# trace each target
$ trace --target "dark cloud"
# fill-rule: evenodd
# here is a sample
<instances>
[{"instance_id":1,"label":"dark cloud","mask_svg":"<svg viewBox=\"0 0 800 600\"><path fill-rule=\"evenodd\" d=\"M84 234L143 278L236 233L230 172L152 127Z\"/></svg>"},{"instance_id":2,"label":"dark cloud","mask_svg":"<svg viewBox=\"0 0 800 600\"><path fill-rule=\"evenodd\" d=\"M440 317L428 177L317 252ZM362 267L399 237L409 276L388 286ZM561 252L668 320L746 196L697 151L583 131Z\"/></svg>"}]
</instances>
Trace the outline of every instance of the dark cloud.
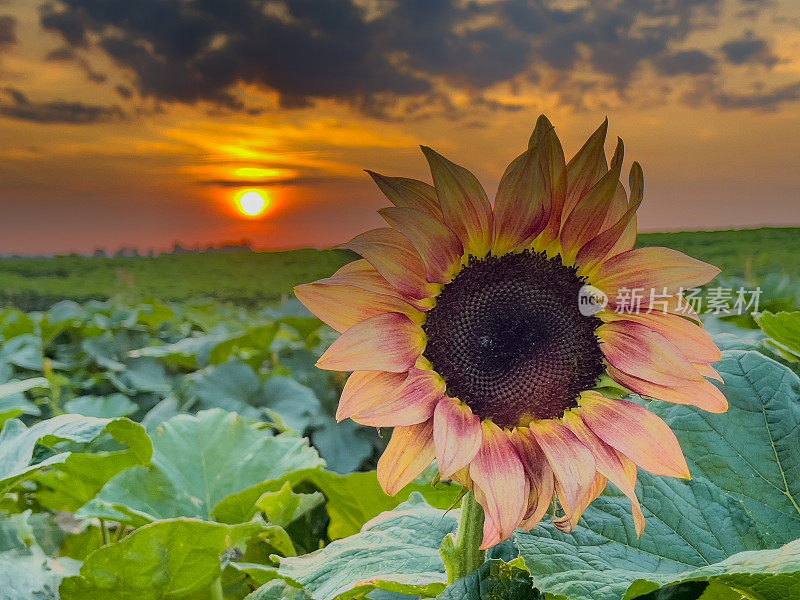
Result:
<instances>
[{"instance_id":1,"label":"dark cloud","mask_svg":"<svg viewBox=\"0 0 800 600\"><path fill-rule=\"evenodd\" d=\"M772 53L768 42L764 39L756 37L752 32L747 32L742 38L731 40L722 45L720 49L729 62L736 65L751 64L760 64L768 67L772 67L778 62L778 58Z\"/></svg>"},{"instance_id":2,"label":"dark cloud","mask_svg":"<svg viewBox=\"0 0 800 600\"><path fill-rule=\"evenodd\" d=\"M487 87L503 82L535 81L546 71L564 100L581 107L582 90L592 86L626 92L643 65L654 65L664 75L703 76L716 70L716 58L700 49L681 49L691 32L717 24L723 0L596 0L565 9L545 0L503 0L489 3L455 0L408 0L376 4L368 11L352 0L47 0L40 17L44 28L60 33L70 48L96 46L131 73L139 96L165 102L194 103L207 100L224 109L250 110L233 91L237 83L256 84L278 92L280 108L303 108L324 97L346 102L368 114L385 118L408 117L415 106L414 119L436 109L446 115L458 113L439 97L440 82L466 91L479 105ZM747 59L740 40L733 40L720 49L728 60L766 60L768 50L751 49ZM482 101L485 109L494 110L489 101Z\"/></svg>"},{"instance_id":3,"label":"dark cloud","mask_svg":"<svg viewBox=\"0 0 800 600\"><path fill-rule=\"evenodd\" d=\"M0 46L7 45L12 45L17 43L16 28L17 21L12 15L0 15Z\"/></svg>"},{"instance_id":4,"label":"dark cloud","mask_svg":"<svg viewBox=\"0 0 800 600\"><path fill-rule=\"evenodd\" d=\"M800 81L794 83L775 88L767 91L760 91L750 94L736 94L718 93L713 98L714 103L719 107L725 109L754 109L764 111L772 111L776 110L783 104L789 102L795 102L800 100Z\"/></svg>"},{"instance_id":5,"label":"dark cloud","mask_svg":"<svg viewBox=\"0 0 800 600\"><path fill-rule=\"evenodd\" d=\"M125 118L123 111L118 106L105 106L58 100L42 102L35 102L29 99L26 94L15 88L6 87L2 90L9 101L0 101L0 115L14 119L32 122L51 124L55 123L64 124L88 124L118 120Z\"/></svg>"},{"instance_id":6,"label":"dark cloud","mask_svg":"<svg viewBox=\"0 0 800 600\"><path fill-rule=\"evenodd\" d=\"M662 56L657 59L656 64L660 71L666 75L692 74L693 75L706 74L712 71L716 64L716 59L704 52L700 50L693 49L680 51Z\"/></svg>"},{"instance_id":7,"label":"dark cloud","mask_svg":"<svg viewBox=\"0 0 800 600\"><path fill-rule=\"evenodd\" d=\"M125 99L130 99L133 95L133 91L129 87L122 85L117 85L114 89L117 94L121 97Z\"/></svg>"}]
</instances>

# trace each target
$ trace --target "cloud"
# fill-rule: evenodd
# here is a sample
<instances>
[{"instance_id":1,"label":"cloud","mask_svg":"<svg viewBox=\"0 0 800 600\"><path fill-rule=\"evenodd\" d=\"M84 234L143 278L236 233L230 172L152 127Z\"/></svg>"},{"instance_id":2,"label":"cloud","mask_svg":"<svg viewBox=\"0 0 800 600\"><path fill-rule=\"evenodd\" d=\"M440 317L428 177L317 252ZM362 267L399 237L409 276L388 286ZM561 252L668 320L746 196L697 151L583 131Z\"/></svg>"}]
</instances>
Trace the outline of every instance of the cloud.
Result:
<instances>
[{"instance_id":1,"label":"cloud","mask_svg":"<svg viewBox=\"0 0 800 600\"><path fill-rule=\"evenodd\" d=\"M728 62L736 65L753 64L759 64L768 67L774 66L778 61L778 57L773 54L767 41L764 39L756 37L752 31L748 31L742 38L730 40L722 45L720 49L726 58Z\"/></svg>"},{"instance_id":2,"label":"cloud","mask_svg":"<svg viewBox=\"0 0 800 600\"><path fill-rule=\"evenodd\" d=\"M713 98L714 103L719 107L725 109L754 109L764 111L772 111L777 110L780 105L789 102L794 102L800 100L800 81L781 86L765 92L757 92L750 94L738 94L718 93Z\"/></svg>"},{"instance_id":3,"label":"cloud","mask_svg":"<svg viewBox=\"0 0 800 600\"><path fill-rule=\"evenodd\" d=\"M715 58L700 50L694 49L679 51L659 57L655 64L663 74L668 75L693 74L691 75L707 74L713 70L717 62Z\"/></svg>"},{"instance_id":4,"label":"cloud","mask_svg":"<svg viewBox=\"0 0 800 600\"><path fill-rule=\"evenodd\" d=\"M580 107L585 95L579 90L612 91L625 95L646 65L653 65L662 74L699 78L715 71L720 61L707 50L682 48L692 32L718 24L723 0L594 0L590 1L498 0L493 2L408 0L396 2L366 2L362 0L227 0L223 3L204 0L55 0L44 7L40 21L44 27L60 34L68 47L98 49L132 73L134 86L141 97L189 104L205 101L233 110L252 111L260 108L247 105L235 91L238 83L254 84L277 92L281 109L305 108L319 99L335 99L379 118L417 118L434 110L446 115L458 114L441 95L456 88L490 111L484 92L498 83L536 82L547 75L564 102ZM728 41L720 50L727 60L768 60L768 50L742 48L759 40L748 39Z\"/></svg>"},{"instance_id":5,"label":"cloud","mask_svg":"<svg viewBox=\"0 0 800 600\"><path fill-rule=\"evenodd\" d=\"M2 90L9 101L0 101L0 115L14 119L38 123L55 124L90 124L124 119L126 114L117 106L106 106L59 100L40 102L35 102L29 99L26 94L15 88L7 87Z\"/></svg>"},{"instance_id":6,"label":"cloud","mask_svg":"<svg viewBox=\"0 0 800 600\"><path fill-rule=\"evenodd\" d=\"M0 15L0 46L9 45L13 45L17 43L16 28L17 23L16 18L10 15Z\"/></svg>"}]
</instances>

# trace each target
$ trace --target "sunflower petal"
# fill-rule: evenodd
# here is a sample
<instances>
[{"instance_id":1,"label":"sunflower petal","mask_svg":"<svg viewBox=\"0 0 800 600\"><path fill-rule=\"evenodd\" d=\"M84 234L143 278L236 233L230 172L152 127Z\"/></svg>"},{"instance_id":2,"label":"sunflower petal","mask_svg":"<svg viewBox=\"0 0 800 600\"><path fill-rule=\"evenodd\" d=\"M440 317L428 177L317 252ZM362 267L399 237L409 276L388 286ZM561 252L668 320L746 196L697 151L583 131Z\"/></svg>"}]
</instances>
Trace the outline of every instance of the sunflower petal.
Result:
<instances>
[{"instance_id":1,"label":"sunflower petal","mask_svg":"<svg viewBox=\"0 0 800 600\"><path fill-rule=\"evenodd\" d=\"M631 501L637 535L640 537L644 526L643 517L640 521L641 510L639 502L635 492L635 464L633 481L631 481L628 467L618 452L604 442L589 429L580 416L580 409L565 412L563 422L592 453L594 457L597 471L621 490ZM574 524L577 519L571 519Z\"/></svg>"},{"instance_id":2,"label":"sunflower petal","mask_svg":"<svg viewBox=\"0 0 800 600\"><path fill-rule=\"evenodd\" d=\"M601 232L604 224L614 209L622 163L623 144L620 138L617 146L612 169L605 173L586 193L577 203L564 222L561 232L561 243L565 258L571 260L582 246Z\"/></svg>"},{"instance_id":3,"label":"sunflower petal","mask_svg":"<svg viewBox=\"0 0 800 600\"><path fill-rule=\"evenodd\" d=\"M594 132L566 166L566 178L567 182L566 195L562 220L566 219L580 200L608 170L604 149L605 142L608 129L608 119L606 118L599 128Z\"/></svg>"},{"instance_id":4,"label":"sunflower petal","mask_svg":"<svg viewBox=\"0 0 800 600\"><path fill-rule=\"evenodd\" d=\"M684 386L688 383L701 383L703 379L691 363L674 344L654 330L641 323L630 320L618 320L603 324L595 331L601 342L601 349L607 361L616 368L641 379L649 380L662 385Z\"/></svg>"},{"instance_id":5,"label":"sunflower petal","mask_svg":"<svg viewBox=\"0 0 800 600\"><path fill-rule=\"evenodd\" d=\"M418 299L424 299L435 295L436 288L425 280L425 268L419 255L407 238L397 231L391 228L379 228L362 233L340 247L354 251L370 262L383 277L403 294Z\"/></svg>"},{"instance_id":6,"label":"sunflower petal","mask_svg":"<svg viewBox=\"0 0 800 600\"><path fill-rule=\"evenodd\" d=\"M525 245L542 231L549 220L550 212L550 196L542 166L541 147L537 145L530 148L514 160L507 168L500 182L495 200L494 209L492 252L498 256L524 249Z\"/></svg>"},{"instance_id":7,"label":"sunflower petal","mask_svg":"<svg viewBox=\"0 0 800 600\"><path fill-rule=\"evenodd\" d=\"M404 314L417 324L422 325L424 321L423 314L405 301L395 296L376 294L355 286L329 285L316 282L298 286L294 288L295 297L321 320L340 333L345 331L361 321L382 314L393 312Z\"/></svg>"},{"instance_id":8,"label":"sunflower petal","mask_svg":"<svg viewBox=\"0 0 800 600\"><path fill-rule=\"evenodd\" d=\"M424 212L440 220L443 218L441 207L434 187L427 183L413 179L401 177L390 177L366 170L384 194L396 207L407 208Z\"/></svg>"},{"instance_id":9,"label":"sunflower petal","mask_svg":"<svg viewBox=\"0 0 800 600\"><path fill-rule=\"evenodd\" d=\"M544 176L546 204L550 208L547 222L541 236L544 247L557 238L560 230L567 186L566 163L563 149L552 124L544 115L540 115L529 141L529 147L538 147L540 152L542 172Z\"/></svg>"},{"instance_id":10,"label":"sunflower petal","mask_svg":"<svg viewBox=\"0 0 800 600\"><path fill-rule=\"evenodd\" d=\"M352 286L382 295L393 296L401 299L422 311L430 309L433 304L432 299L419 300L403 294L393 286L365 259L359 259L344 265L330 277L318 280L314 283L326 285L343 285Z\"/></svg>"},{"instance_id":11,"label":"sunflower petal","mask_svg":"<svg viewBox=\"0 0 800 600\"><path fill-rule=\"evenodd\" d=\"M544 454L527 427L517 427L511 439L521 458L526 475L530 483L531 490L527 509L525 517L519 527L525 530L530 530L538 524L547 512L551 504L554 491L554 478L553 471Z\"/></svg>"},{"instance_id":12,"label":"sunflower petal","mask_svg":"<svg viewBox=\"0 0 800 600\"><path fill-rule=\"evenodd\" d=\"M527 505L528 489L523 467L518 454L505 432L490 421L484 421L482 425L483 431L483 440L480 448L470 466L470 474L476 489L476 497L483 507L487 519L491 520L502 541L509 538L523 518ZM482 547L486 547L487 539Z\"/></svg>"},{"instance_id":13,"label":"sunflower petal","mask_svg":"<svg viewBox=\"0 0 800 600\"><path fill-rule=\"evenodd\" d=\"M435 457L432 419L418 424L395 428L387 446L377 465L377 477L380 484L385 493L391 496L395 495L404 487L410 483L423 472Z\"/></svg>"},{"instance_id":14,"label":"sunflower petal","mask_svg":"<svg viewBox=\"0 0 800 600\"><path fill-rule=\"evenodd\" d=\"M342 334L325 352L317 362L317 366L322 369L341 371L373 370L378 371L401 372L407 371L413 367L424 349L425 335L421 328L404 315L397 313L387 313L360 322Z\"/></svg>"},{"instance_id":15,"label":"sunflower petal","mask_svg":"<svg viewBox=\"0 0 800 600\"><path fill-rule=\"evenodd\" d=\"M633 402L606 398L598 393L588 392L582 394L578 404L582 407L581 416L584 422L600 439L632 460L639 466L655 474L681 478L690 478L688 467L678 442L668 425L653 413Z\"/></svg>"},{"instance_id":16,"label":"sunflower petal","mask_svg":"<svg viewBox=\"0 0 800 600\"><path fill-rule=\"evenodd\" d=\"M633 248L636 240L636 215L643 198L643 174L639 163L634 162L631 168L630 178L631 196L628 208L615 223L582 246L576 256L576 263L586 272L591 273L606 259Z\"/></svg>"},{"instance_id":17,"label":"sunflower petal","mask_svg":"<svg viewBox=\"0 0 800 600\"><path fill-rule=\"evenodd\" d=\"M695 406L705 411L718 414L726 412L728 408L728 402L724 395L716 386L705 380L701 383L678 387L661 385L640 379L622 372L609 365L606 372L613 380L640 395L672 403Z\"/></svg>"},{"instance_id":18,"label":"sunflower petal","mask_svg":"<svg viewBox=\"0 0 800 600\"><path fill-rule=\"evenodd\" d=\"M428 147L422 146L422 150L429 163L438 197L442 208L444 223L459 236L466 253L481 258L490 251L492 228L492 209L485 192L476 177L469 171L445 158Z\"/></svg>"},{"instance_id":19,"label":"sunflower petal","mask_svg":"<svg viewBox=\"0 0 800 600\"><path fill-rule=\"evenodd\" d=\"M437 402L444 394L444 382L437 374L431 371L413 369L406 374L377 371L357 371L350 376L343 389L336 417L338 422L348 417L365 426L384 427L406 426L422 422L431 418Z\"/></svg>"},{"instance_id":20,"label":"sunflower petal","mask_svg":"<svg viewBox=\"0 0 800 600\"><path fill-rule=\"evenodd\" d=\"M426 213L414 209L393 207L382 209L378 211L388 224L398 231L409 240L419 254L425 266L426 275L429 282L446 284L450 282L460 267L463 250L461 243L456 235L440 221Z\"/></svg>"},{"instance_id":21,"label":"sunflower petal","mask_svg":"<svg viewBox=\"0 0 800 600\"><path fill-rule=\"evenodd\" d=\"M433 421L434 425L434 439L436 454L440 475L443 479L449 478L452 474L469 464L475 456L480 448L483 436L480 418L473 414L470 408L456 399L444 396L439 399L435 409Z\"/></svg>"},{"instance_id":22,"label":"sunflower petal","mask_svg":"<svg viewBox=\"0 0 800 600\"><path fill-rule=\"evenodd\" d=\"M559 530L568 533L572 532L577 525L582 515L591 503L600 496L607 486L608 479L600 473L596 472L592 483L588 490L580 500L577 507L552 522ZM557 483L557 492L560 499L566 495L561 485Z\"/></svg>"},{"instance_id":23,"label":"sunflower petal","mask_svg":"<svg viewBox=\"0 0 800 600\"><path fill-rule=\"evenodd\" d=\"M619 313L609 312L603 314L603 319L612 322L637 322L651 329L671 342L687 360L694 362L711 363L720 361L722 357L721 352L709 334L700 326L682 317L672 314L656 312L646 313Z\"/></svg>"},{"instance_id":24,"label":"sunflower petal","mask_svg":"<svg viewBox=\"0 0 800 600\"><path fill-rule=\"evenodd\" d=\"M599 268L592 284L604 291L612 299L618 297L624 289L631 290L635 289L642 290L647 294L654 290L668 296L709 282L721 272L718 268L690 257L674 249L655 247L645 247L631 250L612 257L603 263Z\"/></svg>"},{"instance_id":25,"label":"sunflower petal","mask_svg":"<svg viewBox=\"0 0 800 600\"><path fill-rule=\"evenodd\" d=\"M566 512L570 514L580 506L580 502L589 492L594 480L595 470L595 463L592 454L568 428L552 420L540 420L530 422L529 428L539 446L544 453L553 471L556 482L563 490L562 503Z\"/></svg>"}]
</instances>

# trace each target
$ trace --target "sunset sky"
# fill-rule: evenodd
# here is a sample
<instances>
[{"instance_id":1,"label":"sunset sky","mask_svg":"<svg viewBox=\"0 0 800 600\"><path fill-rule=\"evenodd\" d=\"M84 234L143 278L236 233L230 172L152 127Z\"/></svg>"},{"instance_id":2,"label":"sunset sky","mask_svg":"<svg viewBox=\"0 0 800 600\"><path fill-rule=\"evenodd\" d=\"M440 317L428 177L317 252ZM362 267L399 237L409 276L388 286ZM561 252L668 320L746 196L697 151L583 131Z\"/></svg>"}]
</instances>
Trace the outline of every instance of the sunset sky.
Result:
<instances>
[{"instance_id":1,"label":"sunset sky","mask_svg":"<svg viewBox=\"0 0 800 600\"><path fill-rule=\"evenodd\" d=\"M363 169L430 180L419 144L426 144L477 173L492 196L505 165L523 150L538 114L549 115L570 157L607 115L611 121L609 149L620 135L626 142L626 165L638 159L645 171L646 191L638 222L643 230L713 229L765 225L800 225L800 3L795 0L275 0L0 0L0 253L60 253L126 246L157 250L247 238L261 249L332 246L382 222L374 211L386 204ZM237 211L237 193L262 189L269 207L256 219Z\"/></svg>"}]
</instances>

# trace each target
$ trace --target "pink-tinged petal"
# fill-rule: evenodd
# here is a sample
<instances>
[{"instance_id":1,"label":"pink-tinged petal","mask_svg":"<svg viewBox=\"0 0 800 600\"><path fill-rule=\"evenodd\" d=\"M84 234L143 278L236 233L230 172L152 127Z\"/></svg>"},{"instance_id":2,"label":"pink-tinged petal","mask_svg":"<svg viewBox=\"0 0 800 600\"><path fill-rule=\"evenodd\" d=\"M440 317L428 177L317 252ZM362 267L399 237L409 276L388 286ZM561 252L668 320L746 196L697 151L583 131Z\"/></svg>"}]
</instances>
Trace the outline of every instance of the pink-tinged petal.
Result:
<instances>
[{"instance_id":1,"label":"pink-tinged petal","mask_svg":"<svg viewBox=\"0 0 800 600\"><path fill-rule=\"evenodd\" d=\"M724 395L716 386L705 380L701 383L679 387L671 386L665 386L631 376L608 365L607 372L611 378L625 387L640 395L672 403L695 406L705 411L718 414L726 412L728 408L728 403Z\"/></svg>"},{"instance_id":2,"label":"pink-tinged petal","mask_svg":"<svg viewBox=\"0 0 800 600\"><path fill-rule=\"evenodd\" d=\"M572 532L577 525L582 515L591 503L600 496L607 486L608 479L597 471L592 484L575 509L552 522L560 530L567 533ZM556 487L560 499L563 499L565 492L559 483Z\"/></svg>"},{"instance_id":3,"label":"pink-tinged petal","mask_svg":"<svg viewBox=\"0 0 800 600\"><path fill-rule=\"evenodd\" d=\"M386 494L393 496L417 477L429 466L435 457L432 419L419 424L395 428L391 438L377 465L377 478L382 488Z\"/></svg>"},{"instance_id":4,"label":"pink-tinged petal","mask_svg":"<svg viewBox=\"0 0 800 600\"><path fill-rule=\"evenodd\" d=\"M633 464L633 480L631 480L628 463L632 462L622 456L614 449L601 440L583 421L580 415L580 409L568 411L565 415L563 422L593 454L598 472L616 486L631 500L637 534L641 536L640 526L643 527L643 520L638 520L637 511L641 514L639 502L635 492L636 472ZM572 524L576 523L577 519L571 518Z\"/></svg>"},{"instance_id":5,"label":"pink-tinged petal","mask_svg":"<svg viewBox=\"0 0 800 600\"><path fill-rule=\"evenodd\" d=\"M357 324L345 332L326 350L317 363L318 368L337 371L357 371L364 370L398 372L407 371L413 367L425 346L425 335L421 328L404 315L397 313L390 313L370 318Z\"/></svg>"},{"instance_id":6,"label":"pink-tinged petal","mask_svg":"<svg viewBox=\"0 0 800 600\"><path fill-rule=\"evenodd\" d=\"M608 127L608 118L601 125L590 137L566 166L567 189L562 221L566 219L580 200L608 170L604 148Z\"/></svg>"},{"instance_id":7,"label":"pink-tinged petal","mask_svg":"<svg viewBox=\"0 0 800 600\"><path fill-rule=\"evenodd\" d=\"M674 249L655 247L645 247L631 250L612 257L603 263L599 268L592 284L604 291L611 298L616 298L623 289L642 289L646 298L653 290L655 294L673 295L687 289L708 283L721 272L718 268L690 257Z\"/></svg>"},{"instance_id":8,"label":"pink-tinged petal","mask_svg":"<svg viewBox=\"0 0 800 600\"><path fill-rule=\"evenodd\" d=\"M429 184L418 180L401 177L389 177L367 170L366 172L370 175L390 202L400 208L407 208L424 212L442 221L443 216L435 188Z\"/></svg>"},{"instance_id":9,"label":"pink-tinged petal","mask_svg":"<svg viewBox=\"0 0 800 600\"><path fill-rule=\"evenodd\" d=\"M691 382L702 383L702 378L689 360L684 357L679 349L663 336L643 324L628 320L605 323L596 329L596 333L601 341L601 349L606 359L612 366L633 376L663 385L684 386Z\"/></svg>"},{"instance_id":10,"label":"pink-tinged petal","mask_svg":"<svg viewBox=\"0 0 800 600\"><path fill-rule=\"evenodd\" d=\"M630 176L631 196L627 210L620 216L618 220L582 246L576 257L576 262L581 268L582 274L592 274L601 263L611 257L633 248L636 240L637 228L636 215L643 198L643 175L639 163L634 162L631 168Z\"/></svg>"},{"instance_id":11,"label":"pink-tinged petal","mask_svg":"<svg viewBox=\"0 0 800 600\"><path fill-rule=\"evenodd\" d=\"M617 146L612 168L599 179L577 203L564 222L561 232L561 243L567 261L573 259L581 247L600 233L605 222L615 210L615 199L618 186L622 163L623 146L621 138Z\"/></svg>"},{"instance_id":12,"label":"pink-tinged petal","mask_svg":"<svg viewBox=\"0 0 800 600\"><path fill-rule=\"evenodd\" d=\"M491 519L486 518L484 519L483 534L481 549L489 549L499 544L503 541L499 532ZM480 495L480 491L476 491L476 499L484 498L484 496Z\"/></svg>"},{"instance_id":13,"label":"pink-tinged petal","mask_svg":"<svg viewBox=\"0 0 800 600\"><path fill-rule=\"evenodd\" d=\"M525 472L530 484L531 491L525 516L519 528L530 530L538 524L547 512L552 502L555 481L552 469L540 447L527 427L517 427L514 432L511 439L521 458Z\"/></svg>"},{"instance_id":14,"label":"pink-tinged petal","mask_svg":"<svg viewBox=\"0 0 800 600\"><path fill-rule=\"evenodd\" d=\"M722 357L721 352L709 334L700 326L682 317L673 314L657 312L645 313L618 313L605 311L601 317L608 322L637 322L651 329L671 342L687 360L692 362L711 363L720 361Z\"/></svg>"},{"instance_id":15,"label":"pink-tinged petal","mask_svg":"<svg viewBox=\"0 0 800 600\"><path fill-rule=\"evenodd\" d=\"M632 513L634 520L635 530L639 539L642 535L645 527L645 519L638 498L635 494L635 489L637 478L637 467L635 463L627 457L620 453L618 455L623 464L630 488L634 490L633 494L629 496L632 506Z\"/></svg>"},{"instance_id":16,"label":"pink-tinged petal","mask_svg":"<svg viewBox=\"0 0 800 600\"><path fill-rule=\"evenodd\" d=\"M470 466L470 474L475 486L476 498L483 507L487 519L491 520L499 535L501 541L508 539L522 520L527 507L528 488L522 464L515 448L504 431L490 421L484 421L482 425L483 431L483 440L480 448Z\"/></svg>"},{"instance_id":17,"label":"pink-tinged petal","mask_svg":"<svg viewBox=\"0 0 800 600\"><path fill-rule=\"evenodd\" d=\"M529 141L529 147L538 149L545 183L545 204L549 206L549 216L541 237L542 245L546 246L558 237L562 221L567 185L566 163L563 149L552 124L545 116L541 115L538 119L534 130Z\"/></svg>"},{"instance_id":18,"label":"pink-tinged petal","mask_svg":"<svg viewBox=\"0 0 800 600\"><path fill-rule=\"evenodd\" d=\"M434 414L434 440L439 471L442 478L447 479L454 473L469 464L477 453L481 445L483 435L480 418L473 414L471 409L465 404L453 398L444 396L437 403Z\"/></svg>"},{"instance_id":19,"label":"pink-tinged petal","mask_svg":"<svg viewBox=\"0 0 800 600\"><path fill-rule=\"evenodd\" d=\"M339 285L346 285L356 287L382 295L394 296L401 299L422 311L430 310L434 303L432 298L419 300L403 294L393 286L365 259L359 259L345 265L330 277L313 282L318 284Z\"/></svg>"},{"instance_id":20,"label":"pink-tinged petal","mask_svg":"<svg viewBox=\"0 0 800 600\"><path fill-rule=\"evenodd\" d=\"M549 219L550 213L550 196L542 164L542 149L535 145L515 159L507 168L500 182L494 206L492 253L498 256L524 249L543 230Z\"/></svg>"},{"instance_id":21,"label":"pink-tinged petal","mask_svg":"<svg viewBox=\"0 0 800 600\"><path fill-rule=\"evenodd\" d=\"M409 208L399 208L395 207L382 209L378 211L391 227L397 230L410 241L419 254L424 265L428 282L448 284L460 268L463 249L458 237L446 226L441 222L428 214Z\"/></svg>"},{"instance_id":22,"label":"pink-tinged petal","mask_svg":"<svg viewBox=\"0 0 800 600\"><path fill-rule=\"evenodd\" d=\"M429 163L434 183L442 210L444 223L457 234L466 253L481 258L490 251L492 228L492 209L485 192L476 177L469 171L443 157L430 148L423 146L422 150Z\"/></svg>"},{"instance_id":23,"label":"pink-tinged petal","mask_svg":"<svg viewBox=\"0 0 800 600\"><path fill-rule=\"evenodd\" d=\"M362 233L340 247L354 251L370 262L381 275L402 294L418 299L426 299L436 294L436 287L425 280L425 268L419 255L407 238L397 231L391 228L379 228Z\"/></svg>"},{"instance_id":24,"label":"pink-tinged petal","mask_svg":"<svg viewBox=\"0 0 800 600\"><path fill-rule=\"evenodd\" d=\"M364 426L385 427L406 426L426 421L432 417L437 401L443 396L445 387L442 379L435 372L413 369L406 374L377 371L357 371L350 376L343 390L337 412L337 422L349 417Z\"/></svg>"},{"instance_id":25,"label":"pink-tinged petal","mask_svg":"<svg viewBox=\"0 0 800 600\"><path fill-rule=\"evenodd\" d=\"M320 319L340 333L345 331L361 321L382 314L393 312L404 314L420 326L424 323L424 314L399 297L378 294L353 286L332 285L317 283L310 283L294 287L295 295L301 303Z\"/></svg>"},{"instance_id":26,"label":"pink-tinged petal","mask_svg":"<svg viewBox=\"0 0 800 600\"><path fill-rule=\"evenodd\" d=\"M675 436L667 424L653 413L635 403L624 400L608 399L597 393L587 392L581 396L579 403L582 408L581 415L584 422L595 434L607 444L625 455L638 465L654 474L688 479L690 475L683 453Z\"/></svg>"},{"instance_id":27,"label":"pink-tinged petal","mask_svg":"<svg viewBox=\"0 0 800 600\"><path fill-rule=\"evenodd\" d=\"M563 507L568 514L578 508L581 501L589 491L594 480L595 470L595 463L592 454L568 428L552 420L531 421L529 428L539 446L544 453L553 471L556 482L563 490L561 497Z\"/></svg>"},{"instance_id":28,"label":"pink-tinged petal","mask_svg":"<svg viewBox=\"0 0 800 600\"><path fill-rule=\"evenodd\" d=\"M717 370L707 363L693 363L698 372L704 377L716 380L724 383L723 377L717 372Z\"/></svg>"}]
</instances>

